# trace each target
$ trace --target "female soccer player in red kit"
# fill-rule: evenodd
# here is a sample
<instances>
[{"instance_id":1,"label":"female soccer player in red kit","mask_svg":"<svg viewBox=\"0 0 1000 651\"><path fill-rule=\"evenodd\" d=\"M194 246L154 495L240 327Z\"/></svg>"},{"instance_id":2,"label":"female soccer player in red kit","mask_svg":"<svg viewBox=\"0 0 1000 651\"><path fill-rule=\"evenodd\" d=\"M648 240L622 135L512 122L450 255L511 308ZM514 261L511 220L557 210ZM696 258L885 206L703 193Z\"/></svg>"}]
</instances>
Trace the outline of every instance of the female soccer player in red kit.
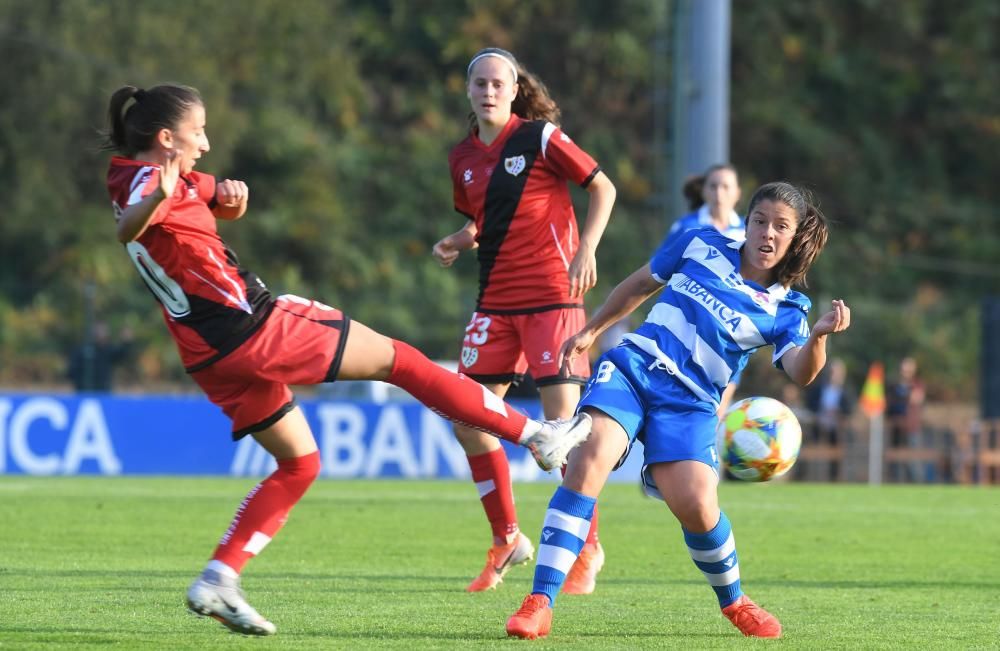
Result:
<instances>
[{"instance_id":1,"label":"female soccer player in red kit","mask_svg":"<svg viewBox=\"0 0 1000 651\"><path fill-rule=\"evenodd\" d=\"M462 345L459 370L501 397L529 371L539 389L545 418L572 417L583 385L590 374L588 360L580 357L568 376L562 376L556 359L561 343L585 324L583 295L597 283L595 251L609 219L616 193L615 187L591 156L578 147L557 125L560 111L543 84L520 66L512 54L499 48L487 48L474 55L467 68L467 93L472 107L469 136L452 150L449 157L455 209L469 219L463 228L437 242L432 251L442 266L450 266L462 250L477 248L480 267L479 296ZM508 462L499 440L457 423L454 430L468 457L473 478L492 528L493 540L484 570L466 589L474 592L495 588L510 567L531 560L534 550L531 541L519 531ZM604 561L595 518L586 544L564 587L565 592L580 594L592 593L596 575ZM567 182L586 188L590 196L586 221L579 234Z\"/></svg>"},{"instance_id":2,"label":"female soccer player in red kit","mask_svg":"<svg viewBox=\"0 0 1000 651\"><path fill-rule=\"evenodd\" d=\"M117 220L117 234L151 293L160 301L166 322L188 373L231 420L234 440L250 434L276 458L278 469L249 492L201 576L189 587L186 600L191 611L213 617L236 632L260 635L275 633L275 626L247 604L239 587L239 575L248 560L259 553L283 525L292 509L320 472L320 458L315 439L288 386L351 379L385 380L403 388L438 413L530 448L542 468L561 467L569 450L589 433L590 418L545 424L527 418L474 382L438 367L410 345L384 336L353 320L336 308L292 295L274 297L258 277L241 266L234 252L218 236L215 219L238 219L246 213L249 191L244 181L218 179L192 169L209 148L204 104L195 89L174 85L161 85L145 90L126 85L111 96L107 147L121 154L111 159L107 182Z\"/></svg>"}]
</instances>

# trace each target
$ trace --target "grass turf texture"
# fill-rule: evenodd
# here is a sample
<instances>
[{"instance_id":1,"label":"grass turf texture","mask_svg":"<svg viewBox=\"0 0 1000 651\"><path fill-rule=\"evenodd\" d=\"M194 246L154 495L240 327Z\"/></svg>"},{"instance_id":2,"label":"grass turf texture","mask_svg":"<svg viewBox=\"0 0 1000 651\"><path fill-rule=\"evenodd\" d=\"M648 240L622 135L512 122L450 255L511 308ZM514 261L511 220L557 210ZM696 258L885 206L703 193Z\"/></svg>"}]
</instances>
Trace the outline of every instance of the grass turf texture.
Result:
<instances>
[{"instance_id":1,"label":"grass turf texture","mask_svg":"<svg viewBox=\"0 0 1000 651\"><path fill-rule=\"evenodd\" d=\"M186 614L183 596L253 481L232 479L0 477L0 649L63 648L251 649L412 648L644 648L723 649L774 646L791 649L996 648L1000 625L996 603L1000 582L995 553L1000 535L1000 490L951 487L723 483L720 498L733 523L746 592L780 618L785 629L782 641L745 640L719 613L712 592L687 555L678 526L663 504L640 496L635 485L610 484L601 499L601 537L608 559L594 596L560 596L550 639L533 642L506 639L503 624L531 588L531 566L514 568L497 591L471 595L462 591L483 564L490 535L472 484L467 482L318 481L292 514L291 521L265 552L249 564L243 582L251 603L278 625L278 635L261 640L231 634L213 621ZM522 528L535 540L554 484L516 485Z\"/></svg>"}]
</instances>

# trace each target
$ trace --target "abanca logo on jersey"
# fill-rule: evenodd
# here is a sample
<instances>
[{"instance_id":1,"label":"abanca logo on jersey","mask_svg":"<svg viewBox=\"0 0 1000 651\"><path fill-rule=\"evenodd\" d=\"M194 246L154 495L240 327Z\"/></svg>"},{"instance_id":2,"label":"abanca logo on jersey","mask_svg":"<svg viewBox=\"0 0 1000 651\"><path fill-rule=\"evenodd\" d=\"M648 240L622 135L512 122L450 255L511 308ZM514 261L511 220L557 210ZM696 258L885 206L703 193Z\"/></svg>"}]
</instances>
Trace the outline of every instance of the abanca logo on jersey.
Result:
<instances>
[{"instance_id":1,"label":"abanca logo on jersey","mask_svg":"<svg viewBox=\"0 0 1000 651\"><path fill-rule=\"evenodd\" d=\"M735 332L742 321L743 316L730 308L717 298L706 288L691 278L687 278L681 282L673 286L674 291L681 292L702 303L712 312L716 315L719 320L729 328L731 332Z\"/></svg>"}]
</instances>

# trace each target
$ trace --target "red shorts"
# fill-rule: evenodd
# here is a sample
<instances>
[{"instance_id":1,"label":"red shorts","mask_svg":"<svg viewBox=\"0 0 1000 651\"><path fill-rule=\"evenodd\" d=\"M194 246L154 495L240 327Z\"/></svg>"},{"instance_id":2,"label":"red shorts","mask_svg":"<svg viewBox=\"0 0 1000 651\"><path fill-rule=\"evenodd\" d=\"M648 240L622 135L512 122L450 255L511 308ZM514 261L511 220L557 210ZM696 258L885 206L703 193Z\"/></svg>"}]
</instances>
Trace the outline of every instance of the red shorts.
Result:
<instances>
[{"instance_id":1,"label":"red shorts","mask_svg":"<svg viewBox=\"0 0 1000 651\"><path fill-rule=\"evenodd\" d=\"M526 371L530 373L537 386L567 383L584 385L590 374L589 361L586 356L579 356L575 361L569 377L560 375L558 356L561 346L567 339L581 330L585 324L584 308L563 308L528 314L502 315L474 312L466 329L458 371L483 384L501 384L521 381Z\"/></svg>"},{"instance_id":2,"label":"red shorts","mask_svg":"<svg viewBox=\"0 0 1000 651\"><path fill-rule=\"evenodd\" d=\"M209 366L190 374L213 403L220 406L233 423L233 440L270 427L294 407L294 398L288 384L311 385L336 380L348 332L349 320L341 311L317 302L291 295L278 297L275 307L260 329L237 349Z\"/></svg>"}]
</instances>

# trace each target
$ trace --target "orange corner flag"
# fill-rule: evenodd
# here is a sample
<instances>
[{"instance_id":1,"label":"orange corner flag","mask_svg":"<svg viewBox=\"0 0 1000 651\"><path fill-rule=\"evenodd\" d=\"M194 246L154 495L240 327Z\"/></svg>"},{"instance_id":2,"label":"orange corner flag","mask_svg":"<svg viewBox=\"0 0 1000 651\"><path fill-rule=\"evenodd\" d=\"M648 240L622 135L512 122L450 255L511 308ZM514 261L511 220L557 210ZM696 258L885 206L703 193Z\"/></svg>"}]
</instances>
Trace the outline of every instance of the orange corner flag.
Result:
<instances>
[{"instance_id":1,"label":"orange corner flag","mask_svg":"<svg viewBox=\"0 0 1000 651\"><path fill-rule=\"evenodd\" d=\"M862 410L869 418L884 413L886 406L884 382L884 371L882 363L876 361L871 364L869 371L862 389L860 400L860 406Z\"/></svg>"}]
</instances>

